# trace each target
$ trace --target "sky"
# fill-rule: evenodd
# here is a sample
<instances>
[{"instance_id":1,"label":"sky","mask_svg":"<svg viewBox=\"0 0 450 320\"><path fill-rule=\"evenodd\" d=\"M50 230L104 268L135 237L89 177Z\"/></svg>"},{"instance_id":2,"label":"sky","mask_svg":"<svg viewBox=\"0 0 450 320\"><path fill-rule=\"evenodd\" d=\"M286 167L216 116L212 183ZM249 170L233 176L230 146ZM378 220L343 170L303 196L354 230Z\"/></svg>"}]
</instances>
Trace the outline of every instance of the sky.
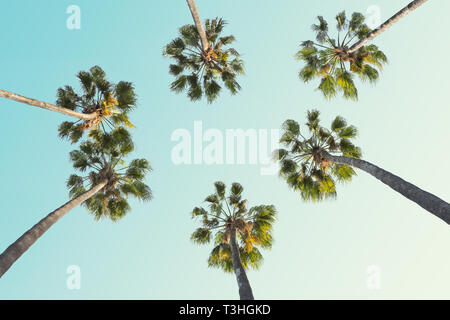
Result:
<instances>
[{"instance_id":1,"label":"sky","mask_svg":"<svg viewBox=\"0 0 450 320\"><path fill-rule=\"evenodd\" d=\"M307 110L318 108L325 126L340 114L359 129L357 144L363 150L363 158L448 201L450 196L447 178L450 168L448 143L450 110L447 105L450 66L444 63L449 47L441 31L450 29L450 1L431 0L373 41L390 59L376 85L358 83L359 100L355 102L337 98L328 102L316 89L317 83L304 84L297 77L302 64L293 58L301 42L313 38L311 27L317 15L323 15L334 26L334 16L341 11L373 14L372 8L378 9L383 22L410 1L404 0L334 0L318 1L196 0L202 19L222 17L229 22L223 34L234 34L237 40L234 46L244 57L246 75L240 78L241 92L234 97L224 91L214 104L189 101L187 96L170 92L169 60L161 55L162 48L177 36L178 28L193 21L185 1L105 0L40 0L8 1L0 12L2 48L0 55L0 88L54 104L57 89L65 85L78 86L76 74L95 65L102 66L111 82L128 81L135 83L139 107L129 116L136 127L133 133L136 149L131 158L146 157L155 169L146 179L154 193L154 199L146 204L131 200L133 211L119 222L97 221L82 207L74 209L56 224L25 253L0 280L0 299L239 299L235 276L207 267L207 261L211 246L197 246L190 241L190 235L197 225L189 213L212 192L214 181L241 182L250 205L274 204L279 216L274 227L275 242L271 251L264 251L264 262L260 270L247 273L257 299L448 299L450 256L448 252L450 232L446 224L362 171L350 184L338 186L338 199L317 203L306 203L277 175L261 175L260 165L175 165L170 156L176 143L170 139L175 130L185 129L194 134L194 121L202 121L203 129L277 130L286 119L294 119L303 124ZM68 117L1 98L0 107L2 111L0 173L0 251L5 249L29 228L69 199L65 181L74 172L67 154L76 147L57 138L57 126ZM81 11L81 30L71 30L66 27L67 7L77 4ZM67 287L68 266L78 266L81 273L81 289L71 290ZM378 286L371 286L375 269Z\"/></svg>"}]
</instances>

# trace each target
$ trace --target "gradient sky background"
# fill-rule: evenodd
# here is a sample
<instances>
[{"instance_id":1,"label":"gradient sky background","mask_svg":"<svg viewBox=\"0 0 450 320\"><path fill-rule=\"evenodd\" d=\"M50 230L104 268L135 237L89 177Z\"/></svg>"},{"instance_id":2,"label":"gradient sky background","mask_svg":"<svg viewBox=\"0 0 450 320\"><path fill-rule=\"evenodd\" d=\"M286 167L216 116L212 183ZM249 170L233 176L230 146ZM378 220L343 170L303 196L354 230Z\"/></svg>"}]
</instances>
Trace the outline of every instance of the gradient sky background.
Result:
<instances>
[{"instance_id":1,"label":"gradient sky background","mask_svg":"<svg viewBox=\"0 0 450 320\"><path fill-rule=\"evenodd\" d=\"M261 176L256 165L175 166L171 161L171 133L181 127L192 131L194 120L202 120L205 129L277 129L288 117L304 123L306 111L312 107L321 110L324 125L340 114L361 130L357 142L363 151L364 158L449 201L448 177L450 168L448 91L450 86L446 30L450 30L450 1L431 0L374 41L388 55L389 61L377 85L358 84L360 98L357 103L340 99L326 101L315 88L318 84L304 85L296 76L302 64L293 59L299 43L314 36L310 27L319 13L331 21L340 10L365 12L370 5L379 5L383 21L410 1L369 0L281 1L196 0L202 18L224 17L229 23L224 34L234 34L238 40L234 47L244 55L247 76L241 78L242 92L234 98L224 91L217 103L209 106L205 101L192 103L184 96L169 92L168 59L161 57L162 47L175 37L179 27L192 21L185 1L105 0L87 1L22 0L6 2L0 12L2 49L0 55L0 88L52 103L60 85L77 85L76 73L98 64L105 70L110 81L133 81L139 96L139 108L130 115L135 126L136 157L148 157L154 168L147 181L154 190L154 200L145 204L132 201L133 211L120 222L95 221L84 208L77 208L62 219L25 254L0 281L0 299L238 299L236 277L206 266L210 247L191 244L189 237L196 225L190 218L191 210L213 191L213 181L242 182L249 205L275 204L279 212L279 220L275 227L275 242L272 251L264 253L265 261L260 271L248 273L255 295L258 299L299 299L332 298L351 299L450 298L450 256L449 252L450 230L446 224L362 171L351 184L338 187L338 200L316 204L305 203L277 176ZM2 111L0 173L0 251L4 249L48 213L68 200L65 181L73 171L67 155L75 147L57 138L57 127L65 116L2 99L0 105ZM382 290L368 290L366 268L375 264L382 269ZM70 265L80 265L82 274L81 290L68 290L66 268ZM68 30L66 8L72 4L80 6L82 15L81 30Z\"/></svg>"}]
</instances>

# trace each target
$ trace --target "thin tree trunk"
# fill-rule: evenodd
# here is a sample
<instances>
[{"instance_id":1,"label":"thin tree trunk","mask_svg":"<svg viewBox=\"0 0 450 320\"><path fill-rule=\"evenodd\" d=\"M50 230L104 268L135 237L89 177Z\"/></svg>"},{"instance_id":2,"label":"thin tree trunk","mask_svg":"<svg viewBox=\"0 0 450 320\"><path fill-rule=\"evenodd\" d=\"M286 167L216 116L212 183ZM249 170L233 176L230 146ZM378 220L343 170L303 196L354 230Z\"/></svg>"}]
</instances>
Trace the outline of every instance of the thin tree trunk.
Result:
<instances>
[{"instance_id":1,"label":"thin tree trunk","mask_svg":"<svg viewBox=\"0 0 450 320\"><path fill-rule=\"evenodd\" d=\"M201 39L202 46L203 52L207 52L209 48L209 46L205 31L201 20L200 17L196 4L194 0L186 0L193 18L196 27L198 32Z\"/></svg>"},{"instance_id":2,"label":"thin tree trunk","mask_svg":"<svg viewBox=\"0 0 450 320\"><path fill-rule=\"evenodd\" d=\"M324 159L336 163L349 165L358 168L370 174L382 182L431 213L443 220L450 225L450 204L430 193L421 189L397 176L368 162L360 159L342 156L334 156L324 152L322 155Z\"/></svg>"},{"instance_id":3,"label":"thin tree trunk","mask_svg":"<svg viewBox=\"0 0 450 320\"><path fill-rule=\"evenodd\" d=\"M367 36L356 43L348 50L348 53L352 53L356 51L373 39L384 32L392 26L399 20L407 15L411 12L416 9L428 0L416 0L413 1L385 22L379 27L368 34Z\"/></svg>"},{"instance_id":4,"label":"thin tree trunk","mask_svg":"<svg viewBox=\"0 0 450 320\"><path fill-rule=\"evenodd\" d=\"M5 250L0 256L0 278L3 276L16 260L20 258L48 229L67 213L93 196L107 184L107 180L98 184L78 197L68 202L48 215L25 233Z\"/></svg>"},{"instance_id":5,"label":"thin tree trunk","mask_svg":"<svg viewBox=\"0 0 450 320\"><path fill-rule=\"evenodd\" d=\"M230 238L230 244L232 255L232 259L234 271L237 279L239 289L240 299L243 300L254 300L254 298L251 287L241 260L237 243L236 230L235 228L232 228Z\"/></svg>"},{"instance_id":6,"label":"thin tree trunk","mask_svg":"<svg viewBox=\"0 0 450 320\"><path fill-rule=\"evenodd\" d=\"M80 113L66 108L55 106L55 105L29 98L10 92L0 89L0 97L1 97L19 102L33 106L53 111L84 120L92 120L97 117L97 113L86 114Z\"/></svg>"}]
</instances>

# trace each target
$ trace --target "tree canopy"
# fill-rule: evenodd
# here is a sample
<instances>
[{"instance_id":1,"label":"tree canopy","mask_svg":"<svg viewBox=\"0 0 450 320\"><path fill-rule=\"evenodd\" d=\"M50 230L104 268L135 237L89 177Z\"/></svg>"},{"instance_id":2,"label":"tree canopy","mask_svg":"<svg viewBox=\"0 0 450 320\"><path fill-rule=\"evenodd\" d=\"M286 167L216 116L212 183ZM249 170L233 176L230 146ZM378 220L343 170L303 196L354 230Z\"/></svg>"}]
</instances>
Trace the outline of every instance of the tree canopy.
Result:
<instances>
[{"instance_id":1,"label":"tree canopy","mask_svg":"<svg viewBox=\"0 0 450 320\"><path fill-rule=\"evenodd\" d=\"M104 132L112 130L120 125L126 126L132 128L133 126L128 117L128 113L136 107L136 96L132 82L121 81L115 85L106 79L106 73L98 66L94 66L88 71L80 71L77 76L81 86L81 94L77 94L72 86L66 86L58 89L56 104L61 107L87 114L96 113L97 117L93 120L85 121L79 120L75 122L64 121L59 127L59 137L68 139L73 143L78 142L83 135L84 131L88 129L102 129Z\"/></svg>"},{"instance_id":2,"label":"tree canopy","mask_svg":"<svg viewBox=\"0 0 450 320\"><path fill-rule=\"evenodd\" d=\"M226 23L223 19L216 18L212 20L207 19L205 22L205 30L209 46L206 53L202 48L201 40L197 28L193 25L185 25L179 29L179 36L167 45L163 51L163 55L172 59L175 63L170 65L168 72L177 78L171 83L171 90L177 93L187 91L187 96L193 101L200 100L204 95L209 103L211 103L218 98L223 86L227 88L232 95L236 94L241 88L236 79L238 75L244 75L243 61L240 59L240 55L234 48L228 47L236 40L233 35L225 36L221 36Z\"/></svg>"},{"instance_id":3,"label":"tree canopy","mask_svg":"<svg viewBox=\"0 0 450 320\"><path fill-rule=\"evenodd\" d=\"M214 246L209 257L208 264L210 267L219 268L227 272L233 272L233 267L230 240L232 230L236 228L237 234L239 251L243 266L246 270L250 268L258 269L263 261L263 256L258 248L271 249L273 241L272 232L277 213L274 205L263 205L257 206L247 209L247 200L242 199L243 187L238 183L233 183L229 192L229 196L226 196L226 185L222 182L215 182L215 192L207 197L205 201L208 205L206 209L202 207L196 207L192 212L192 217L200 220L202 226L195 231L191 236L191 240L198 244L208 244L213 242Z\"/></svg>"},{"instance_id":4,"label":"tree canopy","mask_svg":"<svg viewBox=\"0 0 450 320\"><path fill-rule=\"evenodd\" d=\"M324 161L321 153L326 152L336 155L342 155L355 158L361 158L361 151L359 147L355 146L351 140L357 136L357 128L347 124L346 120L339 116L333 120L330 130L320 125L319 111L312 110L307 112L306 133L302 133L300 125L295 120L286 120L283 125L283 133L280 142L284 148L274 151L274 158L280 161L279 175L285 179L289 186L295 190L300 192L303 199L309 201L317 201L336 197L336 182L342 183L349 182L356 174L351 166Z\"/></svg>"},{"instance_id":5,"label":"tree canopy","mask_svg":"<svg viewBox=\"0 0 450 320\"><path fill-rule=\"evenodd\" d=\"M70 152L70 159L75 170L85 173L84 177L74 174L69 177L67 184L71 198L76 198L87 190L103 181L107 181L106 186L91 198L82 204L98 219L107 217L114 221L123 217L131 209L127 198L131 196L144 201L152 200L152 191L144 182L147 173L153 169L147 159L135 159L127 164L124 158L135 149L129 132L124 127L117 127L109 134L97 129L89 131L89 139L80 144L79 149Z\"/></svg>"},{"instance_id":6,"label":"tree canopy","mask_svg":"<svg viewBox=\"0 0 450 320\"><path fill-rule=\"evenodd\" d=\"M322 16L318 16L318 24L313 24L312 28L316 36L315 41L308 40L301 43L301 48L297 53L296 58L305 63L299 74L300 79L306 83L311 81L316 78L321 79L318 88L326 99L335 98L338 92L342 92L344 98L358 100L358 91L353 80L355 76L359 77L362 81L368 81L373 84L378 80L379 76L378 70L382 69L383 64L387 63L387 56L374 44L363 46L355 52L350 52L349 48L353 42L364 38L372 31L365 22L365 17L360 13L355 12L349 19L346 15L344 10L336 16L337 39L330 36L329 27L328 23Z\"/></svg>"}]
</instances>

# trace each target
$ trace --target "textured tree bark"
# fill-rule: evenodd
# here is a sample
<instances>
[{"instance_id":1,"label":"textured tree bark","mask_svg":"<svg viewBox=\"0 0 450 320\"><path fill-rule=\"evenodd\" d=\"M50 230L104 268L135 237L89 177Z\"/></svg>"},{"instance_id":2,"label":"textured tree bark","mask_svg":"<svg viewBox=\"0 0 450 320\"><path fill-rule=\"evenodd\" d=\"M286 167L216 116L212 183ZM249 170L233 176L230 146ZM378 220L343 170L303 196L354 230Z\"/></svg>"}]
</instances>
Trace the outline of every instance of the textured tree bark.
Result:
<instances>
[{"instance_id":1,"label":"textured tree bark","mask_svg":"<svg viewBox=\"0 0 450 320\"><path fill-rule=\"evenodd\" d=\"M327 153L322 153L322 157L326 160L336 163L349 165L360 169L370 174L382 182L431 213L443 220L448 224L450 224L450 204L430 193L421 189L397 176L368 162L363 160L342 156L334 156Z\"/></svg>"},{"instance_id":2,"label":"textured tree bark","mask_svg":"<svg viewBox=\"0 0 450 320\"><path fill-rule=\"evenodd\" d=\"M237 279L239 290L240 300L254 300L254 298L251 287L241 260L237 243L236 230L235 228L232 228L230 238L230 244L232 255L232 260L235 274Z\"/></svg>"},{"instance_id":3,"label":"textured tree bark","mask_svg":"<svg viewBox=\"0 0 450 320\"><path fill-rule=\"evenodd\" d=\"M97 117L97 113L86 114L80 113L66 108L60 107L44 102L29 98L10 92L0 89L0 97L16 101L22 103L53 111L70 116L78 118L84 120L92 120Z\"/></svg>"},{"instance_id":4,"label":"textured tree bark","mask_svg":"<svg viewBox=\"0 0 450 320\"><path fill-rule=\"evenodd\" d=\"M399 20L407 15L416 9L428 0L415 0L410 3L404 8L398 12L379 27L371 32L363 39L354 44L348 51L348 53L352 53L356 51L373 39L387 30Z\"/></svg>"},{"instance_id":5,"label":"textured tree bark","mask_svg":"<svg viewBox=\"0 0 450 320\"><path fill-rule=\"evenodd\" d=\"M193 18L196 27L201 39L202 47L203 52L207 52L209 48L209 46L205 31L202 24L198 10L196 4L194 0L186 0Z\"/></svg>"},{"instance_id":6,"label":"textured tree bark","mask_svg":"<svg viewBox=\"0 0 450 320\"><path fill-rule=\"evenodd\" d=\"M0 279L13 264L17 260L54 224L67 213L94 195L104 187L107 183L107 180L98 184L80 196L68 202L48 215L25 233L5 250L0 256Z\"/></svg>"}]
</instances>

